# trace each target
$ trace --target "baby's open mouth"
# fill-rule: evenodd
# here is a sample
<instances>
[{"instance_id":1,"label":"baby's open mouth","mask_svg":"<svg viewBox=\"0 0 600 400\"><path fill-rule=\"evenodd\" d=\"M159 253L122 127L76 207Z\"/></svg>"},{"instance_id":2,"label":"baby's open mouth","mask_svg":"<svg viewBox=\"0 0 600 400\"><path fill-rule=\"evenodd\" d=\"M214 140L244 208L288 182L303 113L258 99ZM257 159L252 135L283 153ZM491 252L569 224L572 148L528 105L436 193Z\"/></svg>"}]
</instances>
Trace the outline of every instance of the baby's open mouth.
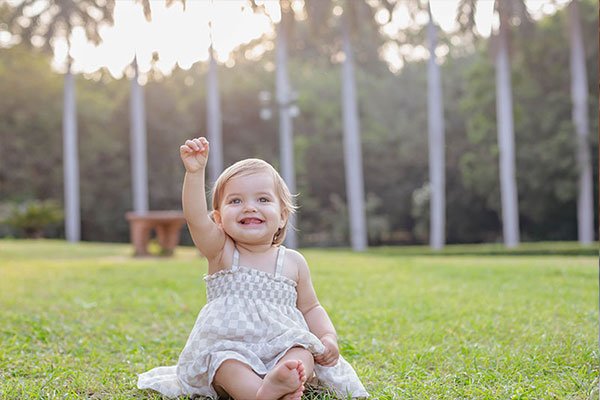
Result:
<instances>
[{"instance_id":1,"label":"baby's open mouth","mask_svg":"<svg viewBox=\"0 0 600 400\"><path fill-rule=\"evenodd\" d=\"M240 221L241 224L250 225L257 224L261 224L263 221L261 219L257 218L245 218Z\"/></svg>"}]
</instances>

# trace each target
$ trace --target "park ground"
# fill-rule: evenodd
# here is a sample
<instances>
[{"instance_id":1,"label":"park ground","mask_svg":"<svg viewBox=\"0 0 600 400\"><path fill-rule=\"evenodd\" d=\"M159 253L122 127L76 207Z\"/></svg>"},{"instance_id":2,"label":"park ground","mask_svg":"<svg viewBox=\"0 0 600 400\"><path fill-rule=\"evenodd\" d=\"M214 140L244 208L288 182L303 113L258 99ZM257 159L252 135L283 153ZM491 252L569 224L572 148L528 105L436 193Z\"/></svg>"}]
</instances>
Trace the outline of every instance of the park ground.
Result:
<instances>
[{"instance_id":1,"label":"park ground","mask_svg":"<svg viewBox=\"0 0 600 400\"><path fill-rule=\"evenodd\" d=\"M504 251L500 245L449 246L441 253L430 252L426 247L387 247L356 254L346 249L308 249L303 252L309 262L319 299L328 311L338 330L342 355L350 361L374 399L598 399L599 367L598 246L583 248L574 242L525 244L515 251ZM70 243L46 240L29 241L0 239L0 398L5 399L160 399L160 395L136 389L137 374L156 366L174 364L201 307L205 304L203 276L207 265L193 248L179 247L174 258L132 258L129 244ZM307 398L330 399L326 394L312 394Z\"/></svg>"}]
</instances>

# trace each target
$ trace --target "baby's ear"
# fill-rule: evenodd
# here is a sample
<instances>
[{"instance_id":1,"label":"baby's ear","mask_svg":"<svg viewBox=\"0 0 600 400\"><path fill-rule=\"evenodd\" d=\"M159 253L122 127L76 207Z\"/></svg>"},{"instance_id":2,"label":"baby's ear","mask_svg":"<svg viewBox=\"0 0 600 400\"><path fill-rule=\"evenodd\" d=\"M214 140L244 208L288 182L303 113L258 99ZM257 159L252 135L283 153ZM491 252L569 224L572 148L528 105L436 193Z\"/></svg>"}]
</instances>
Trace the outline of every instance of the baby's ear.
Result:
<instances>
[{"instance_id":1,"label":"baby's ear","mask_svg":"<svg viewBox=\"0 0 600 400\"><path fill-rule=\"evenodd\" d=\"M222 221L220 213L218 210L215 210L210 213L210 218L220 227L222 227Z\"/></svg>"},{"instance_id":2,"label":"baby's ear","mask_svg":"<svg viewBox=\"0 0 600 400\"><path fill-rule=\"evenodd\" d=\"M281 215L280 229L284 227L288 220L288 214L287 210L282 210Z\"/></svg>"}]
</instances>

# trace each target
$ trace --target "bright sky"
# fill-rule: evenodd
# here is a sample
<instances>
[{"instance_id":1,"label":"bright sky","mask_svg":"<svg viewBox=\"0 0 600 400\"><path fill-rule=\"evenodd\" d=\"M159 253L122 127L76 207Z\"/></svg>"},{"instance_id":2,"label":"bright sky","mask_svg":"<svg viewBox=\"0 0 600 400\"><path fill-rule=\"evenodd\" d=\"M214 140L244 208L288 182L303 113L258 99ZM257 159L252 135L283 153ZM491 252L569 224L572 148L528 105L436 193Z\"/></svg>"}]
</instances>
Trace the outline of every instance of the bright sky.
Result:
<instances>
[{"instance_id":1,"label":"bright sky","mask_svg":"<svg viewBox=\"0 0 600 400\"><path fill-rule=\"evenodd\" d=\"M213 21L212 35L218 60L227 64L229 53L238 46L257 38L266 33L273 35L273 22L279 22L280 14L277 0L263 0L268 15L253 13L246 0L187 0L185 12L180 2L176 2L168 9L163 1L151 1L152 19L150 23L145 20L141 6L131 0L116 0L114 26L103 27L100 32L103 42L97 47L87 42L82 29L75 29L71 53L74 59L73 69L78 72L91 73L105 65L115 78L120 78L137 53L140 72L147 72L151 67L152 52L160 54L157 68L167 75L177 66L188 70L195 62L207 60L210 40L209 19ZM434 19L443 30L450 31L456 28L454 21L458 0L430 0ZM477 31L483 36L488 37L494 24L493 8L494 0L479 0L476 16ZM390 64L400 66L398 51L411 52L408 58L422 58L428 56L425 48L404 48L390 47L382 53ZM536 17L555 12L552 0L527 0L528 10ZM383 30L391 35L408 26L409 22L408 14L399 9L394 15L391 23ZM53 65L58 70L64 69L67 50L64 40L58 40L54 42L55 54ZM303 6L301 0L294 0L294 8L300 10ZM424 14L422 24L428 19ZM560 4L570 0L558 0Z\"/></svg>"},{"instance_id":2,"label":"bright sky","mask_svg":"<svg viewBox=\"0 0 600 400\"><path fill-rule=\"evenodd\" d=\"M98 47L86 42L82 28L75 31L71 53L74 59L73 70L91 73L105 65L114 77L120 78L136 53L141 73L149 70L153 52L160 54L157 66L163 73L170 73L177 64L184 69L189 69L195 62L207 60L210 40L209 19L213 20L212 36L218 60L225 62L230 52L243 43L247 43L272 30L272 23L269 17L262 14L255 14L250 8L247 1L227 1L187 0L185 12L181 3L177 2L167 8L164 1L151 1L152 21L146 22L141 5L129 0L116 1L114 13L114 25L101 28L100 34L103 40ZM66 44L63 40L55 46L54 66L59 70L64 63L67 51ZM279 18L279 10L276 2L267 2L268 11L275 18Z\"/></svg>"},{"instance_id":3,"label":"bright sky","mask_svg":"<svg viewBox=\"0 0 600 400\"><path fill-rule=\"evenodd\" d=\"M402 67L403 61L401 56L409 60L423 59L429 57L429 52L425 45L416 47L409 45L400 46L395 43L388 43L384 48L381 55L388 63L392 71L396 72ZM430 0L433 19L444 31L450 32L457 30L456 15L459 0ZM494 13L494 0L478 0L475 16L476 29L478 34L484 37L489 37L493 29L497 29L499 25L498 17ZM540 18L545 15L553 14L558 6L562 6L572 0L526 0L526 7L534 19ZM409 14L406 9L396 9L391 22L382 30L392 38L397 32L408 27L411 23ZM448 53L448 48L438 47L435 56L442 57ZM387 20L387 11L375 16L380 19L380 23ZM419 24L426 24L428 20L427 14L423 14Z\"/></svg>"}]
</instances>

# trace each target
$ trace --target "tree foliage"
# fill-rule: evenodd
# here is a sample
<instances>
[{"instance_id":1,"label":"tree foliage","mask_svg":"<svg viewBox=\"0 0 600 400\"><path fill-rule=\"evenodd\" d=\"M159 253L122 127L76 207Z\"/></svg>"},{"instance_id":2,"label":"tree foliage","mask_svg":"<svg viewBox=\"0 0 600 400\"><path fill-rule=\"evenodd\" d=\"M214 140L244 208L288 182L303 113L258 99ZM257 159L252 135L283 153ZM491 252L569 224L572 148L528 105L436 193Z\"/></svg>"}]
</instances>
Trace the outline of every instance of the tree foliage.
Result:
<instances>
[{"instance_id":1,"label":"tree foliage","mask_svg":"<svg viewBox=\"0 0 600 400\"><path fill-rule=\"evenodd\" d=\"M19 36L28 42L30 41L47 49L51 48L53 39L60 37L69 41L74 28L79 27L83 29L88 40L97 45L101 40L98 28L103 24L112 24L115 0L62 0L58 2L41 0L21 0L8 16L7 23L12 33Z\"/></svg>"},{"instance_id":2,"label":"tree foliage","mask_svg":"<svg viewBox=\"0 0 600 400\"><path fill-rule=\"evenodd\" d=\"M511 50L521 230L524 240L576 239L576 168L569 88L566 9L536 22L530 31L516 31ZM356 74L362 135L367 216L370 244L425 242L427 235L427 149L426 62L409 62L395 75L379 58L377 32L364 26L353 39L356 58ZM335 34L326 30L317 37L306 21L296 21L290 52L290 76L299 96L300 115L295 121L295 159L300 208L298 224L301 245L348 245L348 223L346 210L342 145L341 97ZM447 242L499 241L501 234L493 72L487 41L479 40L471 52L450 52L442 66L446 132ZM62 104L62 77L50 70L48 55L31 53L24 45L0 50L0 93L11 93L0 97L0 202L21 202L34 199L63 201L61 126ZM128 226L123 215L132 208L129 142L129 81L112 79L106 72L97 81L77 76L82 232L83 240L128 241ZM203 134L206 116L206 64L198 63L189 70L175 70L171 76L150 81L145 88L147 118L150 209L179 209L183 171L177 150L183 139ZM260 120L259 91L274 89L274 51L265 51L259 58L251 54L270 39L266 37L237 48L228 67L219 68L223 121L224 159L226 166L244 157L261 157L278 167L278 122ZM582 3L583 31L588 65L591 130L598 130L598 100L595 74L598 69L598 5L590 0ZM597 137L593 136L593 158L597 165Z\"/></svg>"}]
</instances>

